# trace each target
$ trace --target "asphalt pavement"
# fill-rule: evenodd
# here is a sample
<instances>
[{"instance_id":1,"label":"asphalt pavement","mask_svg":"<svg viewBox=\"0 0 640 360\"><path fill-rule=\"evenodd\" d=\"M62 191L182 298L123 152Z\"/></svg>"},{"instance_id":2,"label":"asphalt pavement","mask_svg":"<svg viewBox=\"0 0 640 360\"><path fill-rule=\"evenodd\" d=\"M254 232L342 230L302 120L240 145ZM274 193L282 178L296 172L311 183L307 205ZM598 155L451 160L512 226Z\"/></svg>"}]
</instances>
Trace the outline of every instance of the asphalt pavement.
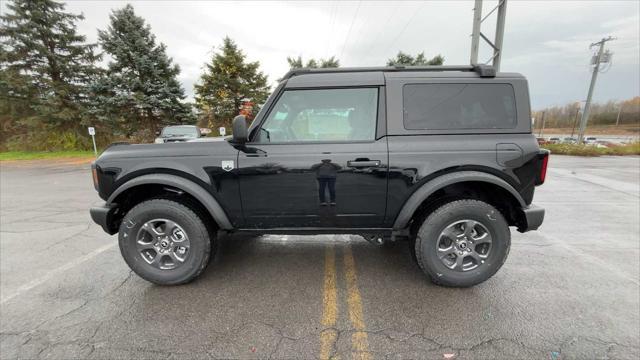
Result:
<instances>
[{"instance_id":1,"label":"asphalt pavement","mask_svg":"<svg viewBox=\"0 0 640 360\"><path fill-rule=\"evenodd\" d=\"M315 358L542 359L639 359L640 351L640 157L587 158L552 156L546 184L536 190L535 203L548 209L541 230L524 234L513 231L512 248L506 264L491 280L467 290L433 286L413 262L406 242L389 247L374 247L356 235L229 237L221 239L219 250L204 274L192 284L174 287L154 286L131 273L119 254L115 235L111 238L89 219L88 207L100 201L92 186L89 165L42 161L0 164L0 358L103 358L167 359L184 358Z\"/></svg>"}]
</instances>

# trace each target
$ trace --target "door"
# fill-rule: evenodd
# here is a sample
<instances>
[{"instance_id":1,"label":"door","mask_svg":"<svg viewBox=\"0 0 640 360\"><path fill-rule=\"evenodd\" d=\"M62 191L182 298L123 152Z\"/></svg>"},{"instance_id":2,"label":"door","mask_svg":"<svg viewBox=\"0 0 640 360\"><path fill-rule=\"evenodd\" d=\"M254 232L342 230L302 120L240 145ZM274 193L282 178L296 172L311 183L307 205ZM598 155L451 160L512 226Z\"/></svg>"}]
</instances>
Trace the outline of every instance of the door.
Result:
<instances>
[{"instance_id":1,"label":"door","mask_svg":"<svg viewBox=\"0 0 640 360\"><path fill-rule=\"evenodd\" d=\"M374 87L355 88L296 90L285 90L257 131L256 136L239 154L238 160L242 206L246 227L259 229L280 228L371 228L380 227L385 216L387 177L387 149L386 138L376 139L376 126L378 119L378 88Z\"/></svg>"}]
</instances>

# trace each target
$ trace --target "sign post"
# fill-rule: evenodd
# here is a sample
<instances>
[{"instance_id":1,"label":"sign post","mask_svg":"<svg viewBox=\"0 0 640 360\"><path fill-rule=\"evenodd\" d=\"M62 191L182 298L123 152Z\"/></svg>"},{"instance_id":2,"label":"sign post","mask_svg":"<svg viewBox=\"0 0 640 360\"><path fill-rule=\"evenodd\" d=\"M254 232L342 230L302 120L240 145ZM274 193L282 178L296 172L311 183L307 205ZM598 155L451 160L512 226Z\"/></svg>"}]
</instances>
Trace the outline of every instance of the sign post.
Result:
<instances>
[{"instance_id":1,"label":"sign post","mask_svg":"<svg viewBox=\"0 0 640 360\"><path fill-rule=\"evenodd\" d=\"M221 136L225 136L226 134L226 128L224 127L220 127L219 129L219 133Z\"/></svg>"},{"instance_id":2,"label":"sign post","mask_svg":"<svg viewBox=\"0 0 640 360\"><path fill-rule=\"evenodd\" d=\"M94 153L97 157L97 149L95 139L95 128L93 127L88 127L88 131L90 136L91 134L93 144L94 152Z\"/></svg>"}]
</instances>

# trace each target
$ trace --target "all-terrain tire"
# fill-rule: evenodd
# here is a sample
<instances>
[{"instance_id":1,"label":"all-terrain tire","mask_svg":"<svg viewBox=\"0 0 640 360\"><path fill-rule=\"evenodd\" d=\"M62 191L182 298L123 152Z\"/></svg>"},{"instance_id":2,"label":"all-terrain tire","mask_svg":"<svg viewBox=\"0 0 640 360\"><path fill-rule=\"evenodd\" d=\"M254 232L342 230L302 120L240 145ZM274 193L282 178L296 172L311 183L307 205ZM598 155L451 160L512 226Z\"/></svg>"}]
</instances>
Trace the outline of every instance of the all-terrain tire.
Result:
<instances>
[{"instance_id":1,"label":"all-terrain tire","mask_svg":"<svg viewBox=\"0 0 640 360\"><path fill-rule=\"evenodd\" d=\"M206 267L214 247L209 235L214 236L207 227L203 216L196 210L178 201L166 199L152 199L141 203L132 208L124 217L119 230L119 246L122 255L129 267L142 278L153 283L161 285L176 285L188 283L200 275ZM151 222L156 219L165 219L178 225L186 235L189 241L188 253L183 262L174 261L178 266L171 269L163 269L153 266L143 257L137 244L141 228L146 222Z\"/></svg>"},{"instance_id":2,"label":"all-terrain tire","mask_svg":"<svg viewBox=\"0 0 640 360\"><path fill-rule=\"evenodd\" d=\"M426 217L417 232L415 240L415 254L418 265L431 279L434 284L453 287L470 287L483 282L491 277L499 270L506 260L510 249L510 232L508 224L500 212L491 205L481 201L468 199L454 201L441 206ZM477 267L464 271L455 270L448 267L438 256L438 242L443 231L451 225L464 220L470 220L480 223L489 233L492 239L490 251ZM470 264L472 268L477 259L472 259Z\"/></svg>"}]
</instances>

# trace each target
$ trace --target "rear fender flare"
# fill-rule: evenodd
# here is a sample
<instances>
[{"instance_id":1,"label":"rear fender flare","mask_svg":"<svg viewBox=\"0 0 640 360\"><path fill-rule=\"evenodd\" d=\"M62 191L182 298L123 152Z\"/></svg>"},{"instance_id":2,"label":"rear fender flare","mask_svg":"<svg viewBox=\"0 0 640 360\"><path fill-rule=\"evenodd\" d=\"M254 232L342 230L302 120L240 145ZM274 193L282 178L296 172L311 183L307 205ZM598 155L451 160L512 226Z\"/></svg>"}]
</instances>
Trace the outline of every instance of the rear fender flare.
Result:
<instances>
[{"instance_id":1,"label":"rear fender flare","mask_svg":"<svg viewBox=\"0 0 640 360\"><path fill-rule=\"evenodd\" d=\"M484 182L493 184L499 186L510 193L514 199L518 202L521 208L526 208L527 206L521 195L508 183L504 180L494 175L477 171L460 171L440 176L427 182L414 192L405 203L397 216L393 226L393 230L400 230L406 228L413 216L415 212L418 208L427 198L438 190L456 183L472 181L477 182Z\"/></svg>"},{"instance_id":2,"label":"rear fender flare","mask_svg":"<svg viewBox=\"0 0 640 360\"><path fill-rule=\"evenodd\" d=\"M112 204L115 199L121 194L127 190L137 186L148 184L159 184L174 187L187 193L199 201L207 210L222 230L232 230L233 228L224 210L213 196L200 186L192 181L179 176L168 174L147 174L132 179L123 184L112 193L107 200L107 204Z\"/></svg>"}]
</instances>

